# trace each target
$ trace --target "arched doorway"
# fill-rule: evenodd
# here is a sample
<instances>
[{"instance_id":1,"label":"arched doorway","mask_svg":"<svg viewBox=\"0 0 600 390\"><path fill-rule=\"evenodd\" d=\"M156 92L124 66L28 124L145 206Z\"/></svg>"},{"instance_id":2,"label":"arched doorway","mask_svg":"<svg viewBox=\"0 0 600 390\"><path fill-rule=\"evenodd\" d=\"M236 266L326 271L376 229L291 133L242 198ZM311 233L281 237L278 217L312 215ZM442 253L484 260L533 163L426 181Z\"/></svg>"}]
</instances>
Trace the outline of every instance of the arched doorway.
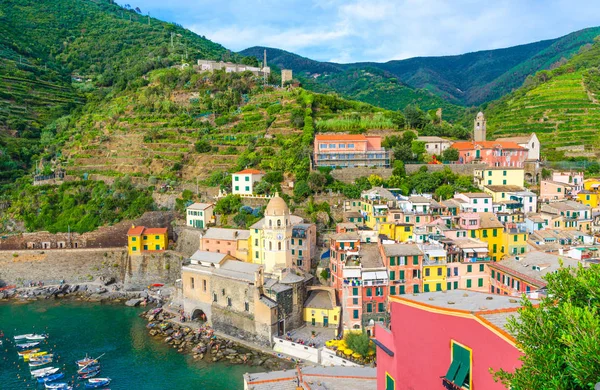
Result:
<instances>
[{"instance_id":1,"label":"arched doorway","mask_svg":"<svg viewBox=\"0 0 600 390\"><path fill-rule=\"evenodd\" d=\"M194 321L202 322L202 323L207 321L207 317L203 310L199 309L197 309L193 311L191 319Z\"/></svg>"}]
</instances>

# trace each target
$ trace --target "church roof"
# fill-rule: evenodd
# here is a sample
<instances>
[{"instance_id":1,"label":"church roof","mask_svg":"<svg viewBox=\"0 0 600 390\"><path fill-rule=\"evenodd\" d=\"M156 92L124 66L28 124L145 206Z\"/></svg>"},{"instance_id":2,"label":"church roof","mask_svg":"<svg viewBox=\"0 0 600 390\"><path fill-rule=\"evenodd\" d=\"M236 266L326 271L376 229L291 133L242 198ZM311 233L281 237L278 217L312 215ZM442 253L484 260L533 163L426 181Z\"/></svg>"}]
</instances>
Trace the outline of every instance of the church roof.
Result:
<instances>
[{"instance_id":1,"label":"church roof","mask_svg":"<svg viewBox=\"0 0 600 390\"><path fill-rule=\"evenodd\" d=\"M289 215L289 209L285 201L277 194L269 201L269 202L265 210L264 216L280 216Z\"/></svg>"}]
</instances>

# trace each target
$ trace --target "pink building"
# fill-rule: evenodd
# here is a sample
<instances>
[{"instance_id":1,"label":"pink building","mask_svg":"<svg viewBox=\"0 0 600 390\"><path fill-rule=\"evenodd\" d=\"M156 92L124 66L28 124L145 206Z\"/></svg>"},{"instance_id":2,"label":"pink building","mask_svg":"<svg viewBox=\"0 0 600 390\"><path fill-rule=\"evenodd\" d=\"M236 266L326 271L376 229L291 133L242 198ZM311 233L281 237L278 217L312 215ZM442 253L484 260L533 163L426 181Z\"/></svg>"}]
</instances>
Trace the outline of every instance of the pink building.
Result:
<instances>
[{"instance_id":1,"label":"pink building","mask_svg":"<svg viewBox=\"0 0 600 390\"><path fill-rule=\"evenodd\" d=\"M552 200L556 200L571 199L574 195L574 189L573 185L565 183L552 180L543 180L540 185L540 201Z\"/></svg>"},{"instance_id":2,"label":"pink building","mask_svg":"<svg viewBox=\"0 0 600 390\"><path fill-rule=\"evenodd\" d=\"M390 297L391 319L390 328L376 326L377 364L377 388L384 390L439 389L466 389L505 390L504 384L495 382L490 369L512 371L521 365L519 358L521 353L516 346L514 338L505 330L506 318L515 313L519 306L518 300L491 294L459 290Z\"/></svg>"},{"instance_id":3,"label":"pink building","mask_svg":"<svg viewBox=\"0 0 600 390\"><path fill-rule=\"evenodd\" d=\"M572 195L576 195L579 191L583 190L584 174L583 172L562 172L554 171L552 174L552 179L553 181L570 185L573 188Z\"/></svg>"},{"instance_id":4,"label":"pink building","mask_svg":"<svg viewBox=\"0 0 600 390\"><path fill-rule=\"evenodd\" d=\"M476 142L460 141L451 146L459 151L459 162L464 164L473 163L482 163L486 164L490 167L515 167L522 168L528 155L529 150L513 142L482 141Z\"/></svg>"},{"instance_id":5,"label":"pink building","mask_svg":"<svg viewBox=\"0 0 600 390\"><path fill-rule=\"evenodd\" d=\"M321 166L326 167L363 167L367 166L384 167L390 167L390 162L391 152L381 146L382 136L349 135L345 134L334 135L329 134L327 135L316 135L314 143L314 153L313 164L317 167Z\"/></svg>"}]
</instances>

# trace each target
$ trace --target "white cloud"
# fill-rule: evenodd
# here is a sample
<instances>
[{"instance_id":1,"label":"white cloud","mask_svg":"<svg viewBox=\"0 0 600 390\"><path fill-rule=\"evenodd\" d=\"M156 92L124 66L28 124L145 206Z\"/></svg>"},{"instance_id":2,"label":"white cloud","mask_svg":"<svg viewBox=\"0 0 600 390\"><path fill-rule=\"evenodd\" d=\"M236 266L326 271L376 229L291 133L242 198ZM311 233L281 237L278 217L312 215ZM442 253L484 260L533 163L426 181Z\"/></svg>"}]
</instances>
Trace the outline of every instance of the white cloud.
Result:
<instances>
[{"instance_id":1,"label":"white cloud","mask_svg":"<svg viewBox=\"0 0 600 390\"><path fill-rule=\"evenodd\" d=\"M238 50L258 45L280 48L319 60L333 60L341 62L368 61L384 61L409 57L460 54L466 52L504 47L557 37L578 29L597 24L600 19L600 9L595 0L421 0L299 0L279 1L273 0L213 2L206 0L145 0L143 11L181 24L233 50Z\"/></svg>"}]
</instances>

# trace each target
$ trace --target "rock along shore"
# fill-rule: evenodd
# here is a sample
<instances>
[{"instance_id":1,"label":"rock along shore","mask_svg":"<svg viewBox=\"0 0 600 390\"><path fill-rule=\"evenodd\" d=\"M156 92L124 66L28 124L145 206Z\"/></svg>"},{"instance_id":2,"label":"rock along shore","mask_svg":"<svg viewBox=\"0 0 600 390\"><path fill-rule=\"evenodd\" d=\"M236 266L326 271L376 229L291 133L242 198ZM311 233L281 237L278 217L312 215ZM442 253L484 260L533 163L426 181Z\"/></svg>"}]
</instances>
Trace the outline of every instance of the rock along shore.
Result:
<instances>
[{"instance_id":1,"label":"rock along shore","mask_svg":"<svg viewBox=\"0 0 600 390\"><path fill-rule=\"evenodd\" d=\"M290 369L295 367L295 363L278 357L273 353L266 353L247 348L231 340L218 337L210 326L194 324L194 328L175 321L176 315L161 308L155 308L139 315L148 321L147 327L150 336L161 339L166 343L182 353L192 354L194 359L210 362L224 361L233 364L255 366L260 366L267 370L273 370Z\"/></svg>"}]
</instances>

